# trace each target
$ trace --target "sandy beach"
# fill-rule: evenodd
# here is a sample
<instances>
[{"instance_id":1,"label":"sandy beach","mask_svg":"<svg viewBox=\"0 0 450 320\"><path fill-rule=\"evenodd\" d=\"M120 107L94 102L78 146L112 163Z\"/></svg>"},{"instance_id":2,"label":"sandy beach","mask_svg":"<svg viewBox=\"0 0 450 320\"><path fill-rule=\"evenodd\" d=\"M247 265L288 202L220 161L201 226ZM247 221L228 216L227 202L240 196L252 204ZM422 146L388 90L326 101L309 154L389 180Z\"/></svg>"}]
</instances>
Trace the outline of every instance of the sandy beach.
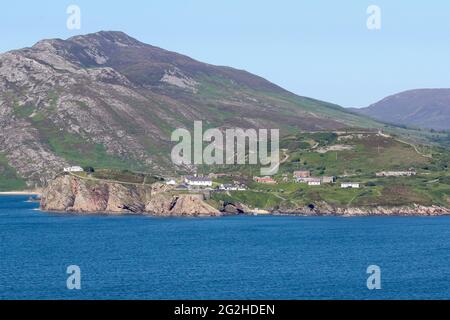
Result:
<instances>
[{"instance_id":1,"label":"sandy beach","mask_svg":"<svg viewBox=\"0 0 450 320\"><path fill-rule=\"evenodd\" d=\"M37 191L9 191L5 192L0 192L0 195L40 195L41 193Z\"/></svg>"}]
</instances>

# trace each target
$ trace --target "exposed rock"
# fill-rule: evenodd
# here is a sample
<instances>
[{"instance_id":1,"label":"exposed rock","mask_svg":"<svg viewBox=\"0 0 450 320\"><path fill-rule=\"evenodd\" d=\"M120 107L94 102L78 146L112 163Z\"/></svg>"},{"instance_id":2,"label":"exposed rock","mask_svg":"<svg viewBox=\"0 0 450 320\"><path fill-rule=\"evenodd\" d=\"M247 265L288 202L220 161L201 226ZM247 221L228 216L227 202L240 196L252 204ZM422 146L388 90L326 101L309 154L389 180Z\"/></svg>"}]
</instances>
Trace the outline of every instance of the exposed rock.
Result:
<instances>
[{"instance_id":1,"label":"exposed rock","mask_svg":"<svg viewBox=\"0 0 450 320\"><path fill-rule=\"evenodd\" d=\"M414 204L407 206L397 206L393 207L381 206L353 207L340 207L332 206L324 202L322 202L315 205L313 204L301 208L291 209L282 209L272 213L281 214L297 214L309 216L431 216L450 215L450 209L448 208L437 206L425 206Z\"/></svg>"},{"instance_id":2,"label":"exposed rock","mask_svg":"<svg viewBox=\"0 0 450 320\"><path fill-rule=\"evenodd\" d=\"M113 183L83 179L70 175L64 175L58 177L49 183L48 187L43 191L41 201L41 210L53 211L84 213L127 214L145 214L161 216L217 216L222 214L219 211L205 202L202 195L191 195L187 194L179 195L173 195L169 193L170 187L158 183L150 186Z\"/></svg>"},{"instance_id":3,"label":"exposed rock","mask_svg":"<svg viewBox=\"0 0 450 320\"><path fill-rule=\"evenodd\" d=\"M246 208L245 210L244 206L239 203L237 203L223 202L221 211L226 214L242 214L246 213Z\"/></svg>"},{"instance_id":4,"label":"exposed rock","mask_svg":"<svg viewBox=\"0 0 450 320\"><path fill-rule=\"evenodd\" d=\"M172 215L184 215L203 216L208 215L215 216L222 215L219 211L208 204L204 202L203 195L180 195L175 197L172 203L172 209L171 211Z\"/></svg>"},{"instance_id":5,"label":"exposed rock","mask_svg":"<svg viewBox=\"0 0 450 320\"><path fill-rule=\"evenodd\" d=\"M150 199L146 206L145 211L149 214L161 216L219 216L222 214L218 210L205 202L202 195L191 195L187 194L172 196L165 194L158 194Z\"/></svg>"},{"instance_id":6,"label":"exposed rock","mask_svg":"<svg viewBox=\"0 0 450 320\"><path fill-rule=\"evenodd\" d=\"M44 210L61 211L65 211L74 206L75 198L75 194L73 188L74 179L69 176L60 177L53 182L49 184L47 188L42 192L41 201L41 208Z\"/></svg>"}]
</instances>

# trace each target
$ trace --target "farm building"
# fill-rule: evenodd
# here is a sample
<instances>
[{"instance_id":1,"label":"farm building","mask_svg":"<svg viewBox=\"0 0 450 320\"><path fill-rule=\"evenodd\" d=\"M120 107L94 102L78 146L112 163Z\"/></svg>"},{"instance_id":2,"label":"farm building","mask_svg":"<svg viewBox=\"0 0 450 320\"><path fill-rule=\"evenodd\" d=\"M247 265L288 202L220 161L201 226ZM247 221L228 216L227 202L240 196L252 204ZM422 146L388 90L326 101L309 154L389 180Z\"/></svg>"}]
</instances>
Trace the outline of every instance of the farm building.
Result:
<instances>
[{"instance_id":1,"label":"farm building","mask_svg":"<svg viewBox=\"0 0 450 320\"><path fill-rule=\"evenodd\" d=\"M208 178L204 177L187 176L189 177L185 177L185 183L190 186L209 187L213 186L212 185L212 180Z\"/></svg>"},{"instance_id":2,"label":"farm building","mask_svg":"<svg viewBox=\"0 0 450 320\"><path fill-rule=\"evenodd\" d=\"M346 182L342 183L341 184L341 188L343 188L350 189L348 188L355 189L359 189L360 187L360 183Z\"/></svg>"}]
</instances>

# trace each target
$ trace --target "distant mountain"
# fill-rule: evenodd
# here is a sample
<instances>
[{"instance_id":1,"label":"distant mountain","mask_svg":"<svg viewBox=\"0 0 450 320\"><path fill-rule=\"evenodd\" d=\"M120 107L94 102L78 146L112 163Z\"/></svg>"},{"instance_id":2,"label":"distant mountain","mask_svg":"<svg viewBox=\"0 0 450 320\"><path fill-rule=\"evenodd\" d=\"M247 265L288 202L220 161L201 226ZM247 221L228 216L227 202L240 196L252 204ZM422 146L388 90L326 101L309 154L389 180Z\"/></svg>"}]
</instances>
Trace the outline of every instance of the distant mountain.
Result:
<instances>
[{"instance_id":1,"label":"distant mountain","mask_svg":"<svg viewBox=\"0 0 450 320\"><path fill-rule=\"evenodd\" d=\"M378 120L389 123L404 125L421 128L441 130L450 130L450 89L419 89L407 91L390 96L366 108L360 109L353 109L353 111L366 115Z\"/></svg>"},{"instance_id":2,"label":"distant mountain","mask_svg":"<svg viewBox=\"0 0 450 320\"><path fill-rule=\"evenodd\" d=\"M202 63L185 56L145 44L121 32L100 32L63 40L57 39L40 41L32 47L0 54L0 172L7 172L12 182L19 176L30 185L43 183L66 165L71 164L109 168L130 168L163 172L173 170L170 158L170 133L176 128L193 126L194 120L204 120L207 127L280 128L286 132L290 130L328 130L354 126L368 126L373 122L335 105L295 95L266 80L245 71Z\"/></svg>"}]
</instances>

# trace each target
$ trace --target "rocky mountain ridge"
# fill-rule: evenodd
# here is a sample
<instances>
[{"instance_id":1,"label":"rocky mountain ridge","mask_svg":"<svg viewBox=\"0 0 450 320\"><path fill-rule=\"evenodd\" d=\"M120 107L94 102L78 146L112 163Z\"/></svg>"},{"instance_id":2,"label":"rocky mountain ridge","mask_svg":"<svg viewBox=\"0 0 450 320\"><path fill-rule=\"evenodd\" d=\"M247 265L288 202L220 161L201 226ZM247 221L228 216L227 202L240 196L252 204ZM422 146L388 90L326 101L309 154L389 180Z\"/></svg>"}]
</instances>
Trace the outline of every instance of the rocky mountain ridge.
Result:
<instances>
[{"instance_id":1,"label":"rocky mountain ridge","mask_svg":"<svg viewBox=\"0 0 450 320\"><path fill-rule=\"evenodd\" d=\"M206 64L182 55L145 44L121 32L100 32L64 39L43 40L31 47L0 54L0 156L4 158L9 170L15 170L28 186L43 185L69 164L107 168L130 168L161 173L177 170L170 160L170 134L176 128L192 128L194 120L203 120L208 127L278 128L285 132L292 130L329 130L370 123L367 119L353 114L336 105L295 95L262 78L242 70Z\"/></svg>"}]
</instances>

